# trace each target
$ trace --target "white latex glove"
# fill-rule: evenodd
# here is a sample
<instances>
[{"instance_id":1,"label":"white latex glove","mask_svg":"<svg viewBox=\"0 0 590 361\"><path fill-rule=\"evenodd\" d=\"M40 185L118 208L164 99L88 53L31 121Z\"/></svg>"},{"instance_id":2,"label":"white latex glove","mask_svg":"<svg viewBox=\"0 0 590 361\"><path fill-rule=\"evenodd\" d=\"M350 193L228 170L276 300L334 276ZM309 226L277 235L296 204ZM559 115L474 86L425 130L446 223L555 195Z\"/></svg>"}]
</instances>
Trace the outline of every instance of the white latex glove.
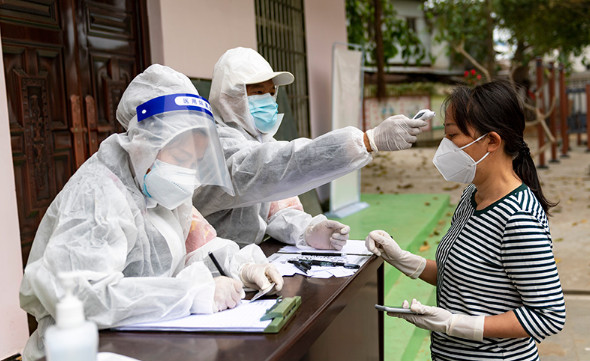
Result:
<instances>
[{"instance_id":1,"label":"white latex glove","mask_svg":"<svg viewBox=\"0 0 590 361\"><path fill-rule=\"evenodd\" d=\"M264 264L247 263L242 266L240 273L240 277L246 287L247 287L259 290L264 290L271 286L271 282L275 283L274 289L271 293L280 291L282 289L284 281L280 273L273 264L268 263Z\"/></svg>"},{"instance_id":2,"label":"white latex glove","mask_svg":"<svg viewBox=\"0 0 590 361\"><path fill-rule=\"evenodd\" d=\"M371 147L373 151L391 151L407 149L411 147L416 141L416 135L420 134L422 130L420 128L428 125L427 121L416 119L411 119L403 115L396 115L386 119L380 124L374 128L367 130L366 133Z\"/></svg>"},{"instance_id":3,"label":"white latex glove","mask_svg":"<svg viewBox=\"0 0 590 361\"><path fill-rule=\"evenodd\" d=\"M426 259L422 257L401 249L399 246L391 237L387 232L380 230L376 230L369 233L365 240L365 244L366 248L376 255L381 257L386 261L408 276L414 279L419 277L426 265Z\"/></svg>"},{"instance_id":4,"label":"white latex glove","mask_svg":"<svg viewBox=\"0 0 590 361\"><path fill-rule=\"evenodd\" d=\"M214 300L217 311L221 311L230 308L234 308L245 295L242 284L240 281L224 276L214 277L215 285Z\"/></svg>"},{"instance_id":5,"label":"white latex glove","mask_svg":"<svg viewBox=\"0 0 590 361\"><path fill-rule=\"evenodd\" d=\"M461 314L454 314L442 308L423 305L414 298L410 306L407 300L402 305L403 308L409 308L417 314L388 313L388 315L401 318L421 328L433 331L445 333L452 336L478 341L482 341L484 328L485 316L472 316Z\"/></svg>"},{"instance_id":6,"label":"white latex glove","mask_svg":"<svg viewBox=\"0 0 590 361\"><path fill-rule=\"evenodd\" d=\"M349 237L350 227L339 222L331 220L325 220L307 227L304 237L307 244L308 245L317 249L330 249L341 250L346 243Z\"/></svg>"}]
</instances>

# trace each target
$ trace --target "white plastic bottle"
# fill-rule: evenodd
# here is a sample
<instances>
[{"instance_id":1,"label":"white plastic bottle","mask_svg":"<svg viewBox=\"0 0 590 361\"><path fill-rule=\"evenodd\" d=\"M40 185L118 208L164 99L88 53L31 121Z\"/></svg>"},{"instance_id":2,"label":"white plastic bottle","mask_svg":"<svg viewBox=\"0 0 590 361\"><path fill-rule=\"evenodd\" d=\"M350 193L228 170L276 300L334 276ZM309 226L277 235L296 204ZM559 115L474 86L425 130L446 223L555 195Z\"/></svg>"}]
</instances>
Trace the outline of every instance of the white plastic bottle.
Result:
<instances>
[{"instance_id":1,"label":"white plastic bottle","mask_svg":"<svg viewBox=\"0 0 590 361\"><path fill-rule=\"evenodd\" d=\"M46 330L45 339L45 345L46 357L48 361L97 361L98 337L98 332L96 324L85 320L84 315L83 304L77 297L73 295L73 291L75 284L75 277L71 274L60 274L59 278L66 292L65 296L58 302L56 312L56 325L51 326Z\"/></svg>"}]
</instances>

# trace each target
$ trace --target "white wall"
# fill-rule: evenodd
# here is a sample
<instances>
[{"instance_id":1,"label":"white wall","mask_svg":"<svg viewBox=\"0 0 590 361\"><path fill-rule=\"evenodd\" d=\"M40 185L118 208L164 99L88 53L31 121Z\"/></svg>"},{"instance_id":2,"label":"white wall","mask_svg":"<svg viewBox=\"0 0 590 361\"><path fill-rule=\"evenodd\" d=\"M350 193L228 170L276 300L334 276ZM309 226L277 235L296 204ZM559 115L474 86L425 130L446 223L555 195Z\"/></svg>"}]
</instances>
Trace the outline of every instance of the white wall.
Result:
<instances>
[{"instance_id":1,"label":"white wall","mask_svg":"<svg viewBox=\"0 0 590 361\"><path fill-rule=\"evenodd\" d=\"M410 18L415 18L416 34L419 38L427 53L431 53L431 36L427 29L423 11L421 10L421 1L410 1L396 0L394 3L394 8L398 15L398 17L403 19ZM404 61L401 54L401 49L398 44L398 49L400 52L394 57L389 59L389 63L396 64L404 64ZM422 64L431 62L427 57L422 60ZM415 59L411 57L410 64L415 63Z\"/></svg>"},{"instance_id":2,"label":"white wall","mask_svg":"<svg viewBox=\"0 0 590 361\"><path fill-rule=\"evenodd\" d=\"M192 78L198 78L211 79L214 66L219 57L227 50L239 46L257 49L254 0L147 0L152 62L166 65Z\"/></svg>"},{"instance_id":3,"label":"white wall","mask_svg":"<svg viewBox=\"0 0 590 361\"><path fill-rule=\"evenodd\" d=\"M305 23L307 54L309 100L311 134L314 138L331 130L331 109L332 54L332 47L335 42L347 43L345 0L305 0L304 4L305 14ZM325 201L329 196L329 186L325 185L317 189L319 201Z\"/></svg>"},{"instance_id":4,"label":"white wall","mask_svg":"<svg viewBox=\"0 0 590 361\"><path fill-rule=\"evenodd\" d=\"M22 269L19 227L17 212L16 192L12 159L8 112L5 92L6 88L4 74L3 61L0 61L0 87L2 95L0 99L0 162L3 166L3 170L0 174L0 227L2 234L0 241L0 265L2 265L2 272L0 272L0 287L2 291L0 299L0 311L2 315L0 325L0 360L21 352L28 337L28 329L26 313L20 309L18 297L19 289L22 276Z\"/></svg>"},{"instance_id":5,"label":"white wall","mask_svg":"<svg viewBox=\"0 0 590 361\"><path fill-rule=\"evenodd\" d=\"M304 0L305 16L308 76L309 98L312 137L316 137L331 130L331 86L332 64L332 47L335 42L347 42L345 0Z\"/></svg>"},{"instance_id":6,"label":"white wall","mask_svg":"<svg viewBox=\"0 0 590 361\"><path fill-rule=\"evenodd\" d=\"M590 58L590 47L586 47L581 56L576 57L572 57L571 62L572 60L572 68L573 72L585 72L589 70L586 67L583 63L584 58Z\"/></svg>"}]
</instances>

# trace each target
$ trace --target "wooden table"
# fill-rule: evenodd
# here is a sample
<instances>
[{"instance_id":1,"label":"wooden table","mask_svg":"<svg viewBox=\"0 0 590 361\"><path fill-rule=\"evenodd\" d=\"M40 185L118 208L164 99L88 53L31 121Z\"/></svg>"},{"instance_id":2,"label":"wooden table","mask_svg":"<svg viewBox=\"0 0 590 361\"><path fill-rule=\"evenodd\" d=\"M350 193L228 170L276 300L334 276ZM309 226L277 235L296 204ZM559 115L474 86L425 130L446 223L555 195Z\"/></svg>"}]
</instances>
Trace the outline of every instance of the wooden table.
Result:
<instances>
[{"instance_id":1,"label":"wooden table","mask_svg":"<svg viewBox=\"0 0 590 361\"><path fill-rule=\"evenodd\" d=\"M372 256L370 260L366 263L352 277L323 279L307 278L299 275L292 277L285 277L285 285L281 294L285 297L299 295L302 299L302 304L292 320L278 334L218 333L124 332L104 331L100 332L99 351L104 352L114 352L145 361L180 360L200 360L204 361L225 360L257 361L262 360L383 360L383 313L374 309L374 303L383 303L383 259ZM261 246L267 255L274 253L280 246L279 242L267 241Z\"/></svg>"}]
</instances>

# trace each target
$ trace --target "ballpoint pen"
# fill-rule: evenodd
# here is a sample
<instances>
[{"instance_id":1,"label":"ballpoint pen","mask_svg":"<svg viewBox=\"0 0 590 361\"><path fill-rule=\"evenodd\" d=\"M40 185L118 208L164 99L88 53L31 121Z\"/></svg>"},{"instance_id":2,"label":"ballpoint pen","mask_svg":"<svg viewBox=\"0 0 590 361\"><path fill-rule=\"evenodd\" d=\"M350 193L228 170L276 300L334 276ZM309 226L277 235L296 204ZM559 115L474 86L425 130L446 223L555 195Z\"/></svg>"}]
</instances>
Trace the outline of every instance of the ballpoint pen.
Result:
<instances>
[{"instance_id":1,"label":"ballpoint pen","mask_svg":"<svg viewBox=\"0 0 590 361\"><path fill-rule=\"evenodd\" d=\"M302 250L301 255L306 256L341 256L345 255L344 253L340 252L321 252L307 251L303 251Z\"/></svg>"},{"instance_id":2,"label":"ballpoint pen","mask_svg":"<svg viewBox=\"0 0 590 361\"><path fill-rule=\"evenodd\" d=\"M208 254L212 261L215 266L219 272L221 276L226 276L225 272L223 270L218 262L212 252L209 252Z\"/></svg>"}]
</instances>

